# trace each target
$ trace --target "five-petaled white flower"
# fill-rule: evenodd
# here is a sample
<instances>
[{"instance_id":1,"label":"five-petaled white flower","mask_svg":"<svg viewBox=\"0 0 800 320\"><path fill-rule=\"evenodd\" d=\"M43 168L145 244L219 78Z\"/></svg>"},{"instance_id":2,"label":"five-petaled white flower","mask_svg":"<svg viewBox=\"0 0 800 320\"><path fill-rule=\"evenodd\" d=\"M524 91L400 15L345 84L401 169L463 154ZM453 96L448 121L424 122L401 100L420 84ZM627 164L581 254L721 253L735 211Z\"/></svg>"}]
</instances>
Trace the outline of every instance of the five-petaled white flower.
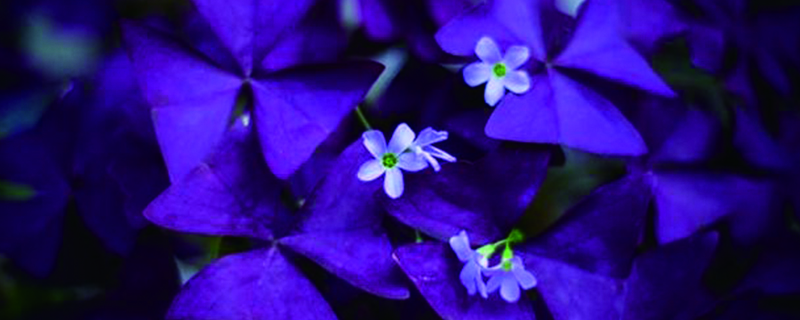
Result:
<instances>
[{"instance_id":1,"label":"five-petaled white flower","mask_svg":"<svg viewBox=\"0 0 800 320\"><path fill-rule=\"evenodd\" d=\"M509 47L504 57L497 44L491 38L484 36L478 42L475 48L475 53L481 61L475 62L466 66L463 72L465 82L470 86L474 87L487 82L484 96L486 104L494 107L504 95L505 89L518 94L524 93L530 89L530 80L526 71L517 69L523 65L529 58L529 51L527 47L521 46L513 46Z\"/></svg>"},{"instance_id":2,"label":"five-petaled white flower","mask_svg":"<svg viewBox=\"0 0 800 320\"><path fill-rule=\"evenodd\" d=\"M504 260L499 264L493 267L484 270L484 274L490 277L486 285L487 292L491 293L495 291L499 288L501 297L506 301L512 303L517 301L520 296L520 287L525 290L531 289L536 286L537 281L533 274L526 270L521 258L517 257L513 257L510 259Z\"/></svg>"},{"instance_id":3,"label":"five-petaled white flower","mask_svg":"<svg viewBox=\"0 0 800 320\"><path fill-rule=\"evenodd\" d=\"M375 130L366 131L362 136L364 145L375 158L362 164L357 174L358 178L362 181L372 181L385 173L384 190L389 197L394 199L398 198L403 194L404 188L403 178L401 169L410 172L415 172L425 169L429 164L437 171L441 168L434 158L435 157L451 162L457 160L452 156L430 144L446 140L448 135L446 131L436 131L428 127L421 132L419 138L415 139L415 134L406 123L402 123L396 129L388 145L382 132Z\"/></svg>"}]
</instances>

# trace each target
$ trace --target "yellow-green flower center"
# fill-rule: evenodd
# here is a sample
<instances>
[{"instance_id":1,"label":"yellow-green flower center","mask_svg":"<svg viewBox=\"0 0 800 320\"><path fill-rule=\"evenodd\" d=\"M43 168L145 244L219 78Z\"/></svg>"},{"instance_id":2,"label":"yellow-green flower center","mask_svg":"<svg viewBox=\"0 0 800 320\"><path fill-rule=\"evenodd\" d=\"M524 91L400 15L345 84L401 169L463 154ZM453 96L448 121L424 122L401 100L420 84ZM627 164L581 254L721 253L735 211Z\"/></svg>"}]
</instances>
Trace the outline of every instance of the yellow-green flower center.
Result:
<instances>
[{"instance_id":1,"label":"yellow-green flower center","mask_svg":"<svg viewBox=\"0 0 800 320\"><path fill-rule=\"evenodd\" d=\"M391 169L395 167L396 166L398 162L398 158L396 154L392 153L384 153L382 157L381 162L383 167L387 169Z\"/></svg>"},{"instance_id":2,"label":"yellow-green flower center","mask_svg":"<svg viewBox=\"0 0 800 320\"><path fill-rule=\"evenodd\" d=\"M511 271L513 266L511 261L507 260L502 262L502 267L504 271Z\"/></svg>"},{"instance_id":3,"label":"yellow-green flower center","mask_svg":"<svg viewBox=\"0 0 800 320\"><path fill-rule=\"evenodd\" d=\"M503 63L495 63L493 67L493 72L496 77L504 77L507 73L507 68L505 64Z\"/></svg>"}]
</instances>

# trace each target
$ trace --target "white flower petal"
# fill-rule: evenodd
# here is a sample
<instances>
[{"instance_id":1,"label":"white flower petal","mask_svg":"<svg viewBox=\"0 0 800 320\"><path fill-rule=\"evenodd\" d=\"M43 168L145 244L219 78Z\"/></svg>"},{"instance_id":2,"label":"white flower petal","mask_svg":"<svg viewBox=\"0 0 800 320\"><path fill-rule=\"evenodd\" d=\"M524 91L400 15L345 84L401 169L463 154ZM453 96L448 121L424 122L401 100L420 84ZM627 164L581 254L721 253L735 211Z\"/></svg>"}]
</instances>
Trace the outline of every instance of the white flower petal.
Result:
<instances>
[{"instance_id":1,"label":"white flower petal","mask_svg":"<svg viewBox=\"0 0 800 320\"><path fill-rule=\"evenodd\" d=\"M385 174L384 183L384 189L386 193L390 198L395 199L399 198L403 193L404 189L404 185L402 173L399 168L395 168L386 170Z\"/></svg>"},{"instance_id":2,"label":"white flower petal","mask_svg":"<svg viewBox=\"0 0 800 320\"><path fill-rule=\"evenodd\" d=\"M484 36L480 39L476 45L475 50L476 55L484 62L490 65L494 64L501 61L502 57L500 50L496 43L489 37Z\"/></svg>"},{"instance_id":3,"label":"white flower petal","mask_svg":"<svg viewBox=\"0 0 800 320\"><path fill-rule=\"evenodd\" d=\"M482 278L479 278L476 282L477 287L478 291L482 297L483 298L485 299L488 298L488 292L485 284Z\"/></svg>"},{"instance_id":4,"label":"white flower petal","mask_svg":"<svg viewBox=\"0 0 800 320\"><path fill-rule=\"evenodd\" d=\"M421 156L415 153L402 153L398 158L397 166L405 171L414 172L420 171L424 169L428 166L428 162Z\"/></svg>"},{"instance_id":5,"label":"white flower petal","mask_svg":"<svg viewBox=\"0 0 800 320\"><path fill-rule=\"evenodd\" d=\"M500 286L503 280L503 278L502 274L497 274L497 273L492 275L489 279L487 283L486 290L490 293L496 291Z\"/></svg>"},{"instance_id":6,"label":"white flower petal","mask_svg":"<svg viewBox=\"0 0 800 320\"><path fill-rule=\"evenodd\" d=\"M505 87L510 91L515 93L520 94L527 92L530 88L530 80L527 72L523 71L515 71L507 74L502 80Z\"/></svg>"},{"instance_id":7,"label":"white flower petal","mask_svg":"<svg viewBox=\"0 0 800 320\"><path fill-rule=\"evenodd\" d=\"M440 149L433 146L427 146L423 148L423 152L424 151L432 156L452 163L458 160L453 156L446 152Z\"/></svg>"},{"instance_id":8,"label":"white flower petal","mask_svg":"<svg viewBox=\"0 0 800 320\"><path fill-rule=\"evenodd\" d=\"M369 130L362 134L363 143L370 153L376 158L380 158L386 151L386 142L383 133L377 130Z\"/></svg>"},{"instance_id":9,"label":"white flower petal","mask_svg":"<svg viewBox=\"0 0 800 320\"><path fill-rule=\"evenodd\" d=\"M463 76L465 81L469 86L474 87L486 82L491 78L492 74L492 66L483 62L478 61L470 64L465 67L463 71Z\"/></svg>"},{"instance_id":10,"label":"white flower petal","mask_svg":"<svg viewBox=\"0 0 800 320\"><path fill-rule=\"evenodd\" d=\"M527 290L533 288L537 283L536 279L531 272L527 271L521 266L517 267L515 266L512 271L518 282L521 287Z\"/></svg>"},{"instance_id":11,"label":"white flower petal","mask_svg":"<svg viewBox=\"0 0 800 320\"><path fill-rule=\"evenodd\" d=\"M399 154L403 152L411 145L415 138L415 134L406 123L401 123L396 129L393 134L388 146L387 151L392 153Z\"/></svg>"},{"instance_id":12,"label":"white flower petal","mask_svg":"<svg viewBox=\"0 0 800 320\"><path fill-rule=\"evenodd\" d=\"M509 70L515 70L524 64L528 60L530 56L529 49L523 46L511 46L507 50L503 60Z\"/></svg>"},{"instance_id":13,"label":"white flower petal","mask_svg":"<svg viewBox=\"0 0 800 320\"><path fill-rule=\"evenodd\" d=\"M437 131L430 127L428 127L421 131L417 138L413 144L414 146L423 147L439 142L444 141L448 139L448 131Z\"/></svg>"},{"instance_id":14,"label":"white flower petal","mask_svg":"<svg viewBox=\"0 0 800 320\"><path fill-rule=\"evenodd\" d=\"M371 159L360 166L357 175L359 180L364 181L371 181L381 176L386 170L382 165L380 160L375 159Z\"/></svg>"},{"instance_id":15,"label":"white flower petal","mask_svg":"<svg viewBox=\"0 0 800 320\"><path fill-rule=\"evenodd\" d=\"M449 239L449 243L451 247L456 254L459 260L463 262L469 260L473 253L472 249L470 248L468 236L465 230L461 230L457 235L453 236Z\"/></svg>"},{"instance_id":16,"label":"white flower petal","mask_svg":"<svg viewBox=\"0 0 800 320\"><path fill-rule=\"evenodd\" d=\"M420 152L419 154L423 157L426 162L432 167L435 172L439 172L441 170L441 166L435 158L430 154L426 152Z\"/></svg>"},{"instance_id":17,"label":"white flower petal","mask_svg":"<svg viewBox=\"0 0 800 320\"><path fill-rule=\"evenodd\" d=\"M500 290L500 294L503 299L508 302L512 303L518 301L520 294L520 288L514 276L507 276L503 278Z\"/></svg>"},{"instance_id":18,"label":"white flower petal","mask_svg":"<svg viewBox=\"0 0 800 320\"><path fill-rule=\"evenodd\" d=\"M503 81L504 80L493 77L488 81L485 90L485 96L484 94L485 101L488 105L494 107L500 100L503 96L505 91Z\"/></svg>"},{"instance_id":19,"label":"white flower petal","mask_svg":"<svg viewBox=\"0 0 800 320\"><path fill-rule=\"evenodd\" d=\"M468 262L462 269L459 275L460 280L463 286L466 288L469 295L474 295L476 292L476 287L477 283L476 278L481 277L479 267L472 265Z\"/></svg>"}]
</instances>

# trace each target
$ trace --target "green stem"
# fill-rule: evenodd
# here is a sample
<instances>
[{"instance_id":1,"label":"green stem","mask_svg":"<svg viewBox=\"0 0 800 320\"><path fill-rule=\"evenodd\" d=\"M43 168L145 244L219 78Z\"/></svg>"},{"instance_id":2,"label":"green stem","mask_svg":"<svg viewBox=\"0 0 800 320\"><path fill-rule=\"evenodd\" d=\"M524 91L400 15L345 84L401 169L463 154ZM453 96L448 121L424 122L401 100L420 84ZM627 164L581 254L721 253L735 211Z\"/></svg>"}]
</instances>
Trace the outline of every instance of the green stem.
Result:
<instances>
[{"instance_id":1,"label":"green stem","mask_svg":"<svg viewBox=\"0 0 800 320\"><path fill-rule=\"evenodd\" d=\"M210 260L214 260L218 258L219 256L222 239L222 237L216 237L211 240L211 243L209 247L209 253Z\"/></svg>"},{"instance_id":2,"label":"green stem","mask_svg":"<svg viewBox=\"0 0 800 320\"><path fill-rule=\"evenodd\" d=\"M419 230L415 230L415 242L418 243L422 243L423 241L422 235L421 234Z\"/></svg>"},{"instance_id":3,"label":"green stem","mask_svg":"<svg viewBox=\"0 0 800 320\"><path fill-rule=\"evenodd\" d=\"M356 107L355 112L356 110L356 115L357 115L360 121L364 126L367 130L371 130L372 128L365 116L361 110L360 107Z\"/></svg>"}]
</instances>

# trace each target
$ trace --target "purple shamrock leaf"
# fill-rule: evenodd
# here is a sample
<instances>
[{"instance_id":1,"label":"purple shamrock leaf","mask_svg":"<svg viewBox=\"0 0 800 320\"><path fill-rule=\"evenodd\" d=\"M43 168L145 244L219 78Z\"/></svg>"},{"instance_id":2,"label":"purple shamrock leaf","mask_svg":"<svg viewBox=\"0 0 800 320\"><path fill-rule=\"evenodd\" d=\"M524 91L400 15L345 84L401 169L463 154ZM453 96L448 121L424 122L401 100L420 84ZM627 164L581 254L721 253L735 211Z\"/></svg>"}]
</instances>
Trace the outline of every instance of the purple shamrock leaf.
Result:
<instances>
[{"instance_id":1,"label":"purple shamrock leaf","mask_svg":"<svg viewBox=\"0 0 800 320\"><path fill-rule=\"evenodd\" d=\"M241 90L252 87L254 101L248 106L257 125L265 158L273 173L282 180L288 178L301 166L363 97L383 68L374 63L358 63L297 68L297 57L308 56L307 62L325 62L338 54L339 46L335 44L320 46L328 51L317 51L312 55L303 54L313 40L303 33L314 28L302 19L315 1L309 0L289 3L261 0L238 2L234 5L213 1L197 0L196 7L238 63L240 70L228 70L218 66L208 58L182 46L159 31L127 22L123 26L124 39L135 66L140 84L152 107L157 134L169 168L171 180L175 183L201 162L220 140L230 122L230 118Z\"/></svg>"},{"instance_id":2,"label":"purple shamrock leaf","mask_svg":"<svg viewBox=\"0 0 800 320\"><path fill-rule=\"evenodd\" d=\"M267 248L227 256L213 263L202 270L187 283L175 299L166 317L168 319L336 319L332 310L319 293L292 263L288 261L278 248Z\"/></svg>"},{"instance_id":3,"label":"purple shamrock leaf","mask_svg":"<svg viewBox=\"0 0 800 320\"><path fill-rule=\"evenodd\" d=\"M447 53L463 56L473 56L473 49L483 63L469 65L464 71L465 80L471 85L476 85L484 79L489 79L486 89L486 103L493 105L499 100L499 104L486 125L486 133L492 138L524 142L560 144L592 152L619 155L641 155L647 151L638 133L619 111L604 97L568 76L572 70L582 70L621 83L658 94L669 96L675 95L652 70L644 59L620 35L618 10L604 6L602 2L591 0L585 4L572 38L560 52L555 51L553 35L546 30L561 28L551 24L559 20L554 8L546 7L538 2L531 3L511 0L496 0L476 7L451 21L438 32L437 41ZM510 53L515 66L518 60L525 62L523 51L528 51L532 61L522 64L520 70L509 69L502 52L504 47ZM505 82L511 83L510 91L518 92L501 98Z\"/></svg>"},{"instance_id":4,"label":"purple shamrock leaf","mask_svg":"<svg viewBox=\"0 0 800 320\"><path fill-rule=\"evenodd\" d=\"M229 306L202 310L206 318L231 318L231 312L249 312L255 319L292 318L294 310L302 310L307 303L325 316L329 307L319 298L319 294L280 252L289 249L307 257L329 271L358 287L380 296L397 299L408 298L408 293L397 268L391 259L392 246L381 226L382 211L371 195L377 191L375 186L362 183L355 178L360 163L370 156L359 141L351 145L332 166L332 171L322 181L308 199L302 200L299 214L291 215L283 193L285 183L273 176L262 160L255 129L241 123L233 127L206 163L196 168L184 179L171 187L147 208L146 216L155 223L175 230L202 234L242 236L267 240L270 247L228 258L233 269L262 265L262 256L267 255L291 274L276 275L276 279L287 277L308 292L303 298L294 298L290 295L269 296L269 303L262 303L255 307ZM202 272L194 287L189 285L174 303L171 315L176 318L197 316L194 305L203 304L219 285L216 281L224 281L230 275L222 275L219 280ZM251 289L261 292L271 287L263 287L263 281L246 282L256 287ZM287 313L269 314L269 310L281 310L277 305L286 306Z\"/></svg>"},{"instance_id":5,"label":"purple shamrock leaf","mask_svg":"<svg viewBox=\"0 0 800 320\"><path fill-rule=\"evenodd\" d=\"M426 175L422 174L409 178L404 196L398 199L383 202L387 211L402 222L436 238L444 240L465 229L475 243L482 243L499 238L521 217L525 209L532 200L545 175L549 154L545 150L520 147L500 147L474 163L458 162L437 173Z\"/></svg>"},{"instance_id":6,"label":"purple shamrock leaf","mask_svg":"<svg viewBox=\"0 0 800 320\"><path fill-rule=\"evenodd\" d=\"M643 233L646 215L651 196L648 183L643 176L628 176L624 178L599 188L567 211L565 215L545 233L530 240L521 250L542 257L565 262L595 274L623 278L629 274L633 257Z\"/></svg>"},{"instance_id":7,"label":"purple shamrock leaf","mask_svg":"<svg viewBox=\"0 0 800 320\"><path fill-rule=\"evenodd\" d=\"M516 303L508 303L495 296L485 299L478 295L469 295L459 279L459 275L462 265L451 249L440 243L426 242L426 243L406 245L397 249L394 254L395 259L436 312L445 319L535 319L531 302L525 298Z\"/></svg>"},{"instance_id":8,"label":"purple shamrock leaf","mask_svg":"<svg viewBox=\"0 0 800 320\"><path fill-rule=\"evenodd\" d=\"M362 163L371 156L359 140L347 148L340 156L333 168L306 202L300 213L302 220L294 233L279 242L310 258L328 270L357 286L371 293L388 298L401 299L407 298L409 294L396 267L391 259L392 246L381 226L383 211L374 195L379 189L377 184L364 183L355 178Z\"/></svg>"}]
</instances>

